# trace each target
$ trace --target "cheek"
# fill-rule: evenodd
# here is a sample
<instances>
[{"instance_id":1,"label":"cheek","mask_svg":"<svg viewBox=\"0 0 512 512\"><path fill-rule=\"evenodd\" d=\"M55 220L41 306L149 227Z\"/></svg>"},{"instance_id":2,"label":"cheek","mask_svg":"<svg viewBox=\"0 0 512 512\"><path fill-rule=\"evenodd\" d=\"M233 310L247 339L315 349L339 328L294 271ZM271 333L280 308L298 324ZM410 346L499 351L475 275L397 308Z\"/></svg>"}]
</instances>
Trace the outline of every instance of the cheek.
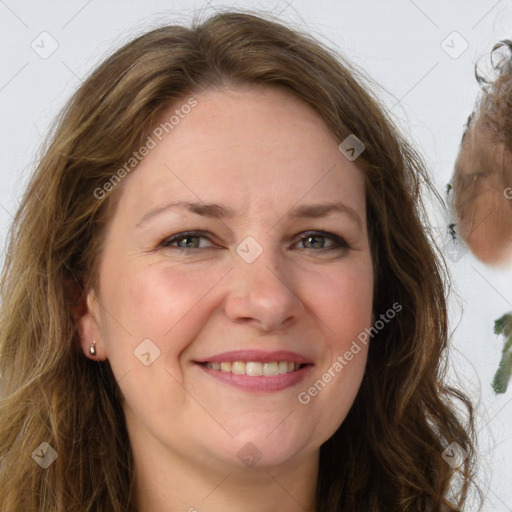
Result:
<instances>
[{"instance_id":1,"label":"cheek","mask_svg":"<svg viewBox=\"0 0 512 512\"><path fill-rule=\"evenodd\" d=\"M210 267L210 271L198 272L197 268L183 264L171 265L164 263L159 263L147 266L142 264L120 265L111 275L109 279L110 285L105 287L104 301L111 305L111 317L115 318L117 324L122 324L135 337L147 337L151 334L155 339L164 340L177 324L181 322L194 307L198 305L208 290L212 288L219 279L220 274Z\"/></svg>"},{"instance_id":2,"label":"cheek","mask_svg":"<svg viewBox=\"0 0 512 512\"><path fill-rule=\"evenodd\" d=\"M211 313L208 304L208 292L214 290L226 270L213 266L199 271L197 265L171 264L165 261L147 265L140 261L124 262L120 259L104 266L102 277L102 331L109 361L126 397L130 397L129 402L144 410L148 403L148 390L155 389L155 382L161 380L161 385L167 394L177 397L178 403L182 398L182 389L179 383L184 379L179 361L180 355L200 332ZM154 395L151 400L158 404L155 408L162 410L170 405ZM148 353L154 362L145 367L143 354Z\"/></svg>"},{"instance_id":3,"label":"cheek","mask_svg":"<svg viewBox=\"0 0 512 512\"><path fill-rule=\"evenodd\" d=\"M330 357L329 366L325 370L332 378L334 384L333 388L342 389L346 399L341 401L350 403L357 392L366 364L367 351L369 340L367 333L372 326L373 281L367 274L361 275L354 273L340 281L341 285L333 289L327 305L329 317L325 322L329 322L330 332L328 337ZM324 376L330 382L329 376L324 374Z\"/></svg>"},{"instance_id":4,"label":"cheek","mask_svg":"<svg viewBox=\"0 0 512 512\"><path fill-rule=\"evenodd\" d=\"M311 280L308 287L313 291L309 294L311 307L315 307L315 314L322 320L331 343L332 349L340 350L363 330L370 325L372 317L373 289L373 278L371 261L369 257L361 259L356 265L348 265L340 267L339 271L327 273L320 279Z\"/></svg>"},{"instance_id":5,"label":"cheek","mask_svg":"<svg viewBox=\"0 0 512 512\"><path fill-rule=\"evenodd\" d=\"M180 396L180 388L177 383L184 379L179 361L180 355L199 333L205 321L204 303L208 293L221 280L223 273L213 268L204 272L192 271L193 265L177 264L169 265L168 261L145 266L140 260L123 263L122 259L111 260L103 267L101 296L102 336L112 369L126 396L136 397L145 389L152 389L156 378L164 378L165 388L170 386L176 396ZM146 367L144 361L148 352L154 363ZM157 377L162 368L167 368L176 381L165 372ZM145 397L139 397L141 401L145 403Z\"/></svg>"},{"instance_id":6,"label":"cheek","mask_svg":"<svg viewBox=\"0 0 512 512\"><path fill-rule=\"evenodd\" d=\"M316 385L317 391L323 390L323 385L328 388L318 403L330 403L331 407L324 408L324 413L332 418L332 425L336 426L347 413L359 388L366 364L368 348L371 337L368 333L373 326L373 276L370 257L362 258L359 264L345 268L336 275L325 276L322 288L318 287L312 300L316 305L315 314L322 320L329 355L324 361L320 373L322 382ZM316 391L311 389L313 395Z\"/></svg>"}]
</instances>

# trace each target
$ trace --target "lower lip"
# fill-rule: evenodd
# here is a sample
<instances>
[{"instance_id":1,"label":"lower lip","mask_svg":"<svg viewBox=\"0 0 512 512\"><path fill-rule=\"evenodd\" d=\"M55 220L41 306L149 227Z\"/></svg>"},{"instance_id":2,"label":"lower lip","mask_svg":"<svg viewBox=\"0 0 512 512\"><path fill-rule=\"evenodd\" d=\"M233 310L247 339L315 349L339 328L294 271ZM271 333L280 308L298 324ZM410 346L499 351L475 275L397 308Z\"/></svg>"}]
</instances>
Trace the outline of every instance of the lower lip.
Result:
<instances>
[{"instance_id":1,"label":"lower lip","mask_svg":"<svg viewBox=\"0 0 512 512\"><path fill-rule=\"evenodd\" d=\"M248 391L268 393L280 391L293 386L297 384L303 380L312 367L312 365L306 365L292 372L271 376L257 376L237 375L230 372L225 372L207 367L203 365L197 365L209 375L219 381L244 390Z\"/></svg>"}]
</instances>

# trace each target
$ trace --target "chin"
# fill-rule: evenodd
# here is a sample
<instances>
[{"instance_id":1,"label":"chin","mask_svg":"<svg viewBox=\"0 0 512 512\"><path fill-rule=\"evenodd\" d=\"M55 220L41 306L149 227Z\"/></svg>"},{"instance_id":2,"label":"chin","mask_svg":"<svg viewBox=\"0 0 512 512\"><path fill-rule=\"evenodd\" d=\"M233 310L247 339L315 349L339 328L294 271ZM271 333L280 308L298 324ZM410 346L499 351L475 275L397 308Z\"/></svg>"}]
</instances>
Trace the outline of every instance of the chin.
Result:
<instances>
[{"instance_id":1,"label":"chin","mask_svg":"<svg viewBox=\"0 0 512 512\"><path fill-rule=\"evenodd\" d=\"M309 438L303 433L298 437L289 432L282 432L278 434L271 429L259 430L253 429L237 436L225 447L224 457L226 456L230 459L230 463L239 466L251 467L255 466L260 467L273 467L288 463L309 449L313 449L309 444Z\"/></svg>"}]
</instances>

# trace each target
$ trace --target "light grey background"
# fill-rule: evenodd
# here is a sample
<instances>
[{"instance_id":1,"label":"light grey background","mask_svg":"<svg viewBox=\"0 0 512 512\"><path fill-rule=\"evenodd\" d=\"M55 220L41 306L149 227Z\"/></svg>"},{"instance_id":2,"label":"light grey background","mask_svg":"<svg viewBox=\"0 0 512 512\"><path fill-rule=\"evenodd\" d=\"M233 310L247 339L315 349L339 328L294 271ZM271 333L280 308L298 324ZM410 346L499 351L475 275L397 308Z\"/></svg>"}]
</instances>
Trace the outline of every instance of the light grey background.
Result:
<instances>
[{"instance_id":1,"label":"light grey background","mask_svg":"<svg viewBox=\"0 0 512 512\"><path fill-rule=\"evenodd\" d=\"M464 123L472 109L478 88L474 78L474 65L478 60L485 67L490 49L499 40L512 37L512 2L508 0L453 1L411 0L378 1L292 0L279 1L201 2L143 0L129 1L74 0L49 2L0 0L0 37L2 52L0 67L0 152L1 156L0 187L0 233L3 250L7 230L35 161L36 152L48 130L51 121L82 80L110 52L136 35L162 23L187 20L196 7L207 13L222 7L245 7L265 10L310 32L342 52L380 84L376 91L427 160L439 191L443 193L451 174ZM454 291L451 301L451 322L455 330L451 355L451 376L464 386L478 405L481 469L479 481L487 498L483 510L487 512L512 511L512 385L506 394L496 396L490 386L501 355L502 339L493 334L494 320L512 308L512 268L491 271L466 253L459 261L449 261L453 273ZM431 222L442 230L444 220L434 215ZM53 45L59 45L50 56L45 55Z\"/></svg>"}]
</instances>

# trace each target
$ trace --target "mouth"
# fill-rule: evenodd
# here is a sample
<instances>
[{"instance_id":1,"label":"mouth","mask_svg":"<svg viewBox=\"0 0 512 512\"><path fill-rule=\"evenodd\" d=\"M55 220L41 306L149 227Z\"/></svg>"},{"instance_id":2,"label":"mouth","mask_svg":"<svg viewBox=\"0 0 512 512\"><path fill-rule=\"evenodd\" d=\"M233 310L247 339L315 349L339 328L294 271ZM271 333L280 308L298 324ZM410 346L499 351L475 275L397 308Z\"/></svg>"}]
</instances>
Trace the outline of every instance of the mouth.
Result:
<instances>
[{"instance_id":1,"label":"mouth","mask_svg":"<svg viewBox=\"0 0 512 512\"><path fill-rule=\"evenodd\" d=\"M250 361L234 361L212 362L208 362L202 363L197 363L203 365L207 368L217 371L234 374L235 375L245 375L253 377L266 376L274 376L287 374L298 370L307 365L292 362L290 361L270 361L266 362Z\"/></svg>"},{"instance_id":2,"label":"mouth","mask_svg":"<svg viewBox=\"0 0 512 512\"><path fill-rule=\"evenodd\" d=\"M269 352L253 351L236 351L217 355L201 361L193 361L209 375L219 381L245 390L267 392L278 391L294 385L301 381L314 365L311 361L301 355L286 351Z\"/></svg>"}]
</instances>

